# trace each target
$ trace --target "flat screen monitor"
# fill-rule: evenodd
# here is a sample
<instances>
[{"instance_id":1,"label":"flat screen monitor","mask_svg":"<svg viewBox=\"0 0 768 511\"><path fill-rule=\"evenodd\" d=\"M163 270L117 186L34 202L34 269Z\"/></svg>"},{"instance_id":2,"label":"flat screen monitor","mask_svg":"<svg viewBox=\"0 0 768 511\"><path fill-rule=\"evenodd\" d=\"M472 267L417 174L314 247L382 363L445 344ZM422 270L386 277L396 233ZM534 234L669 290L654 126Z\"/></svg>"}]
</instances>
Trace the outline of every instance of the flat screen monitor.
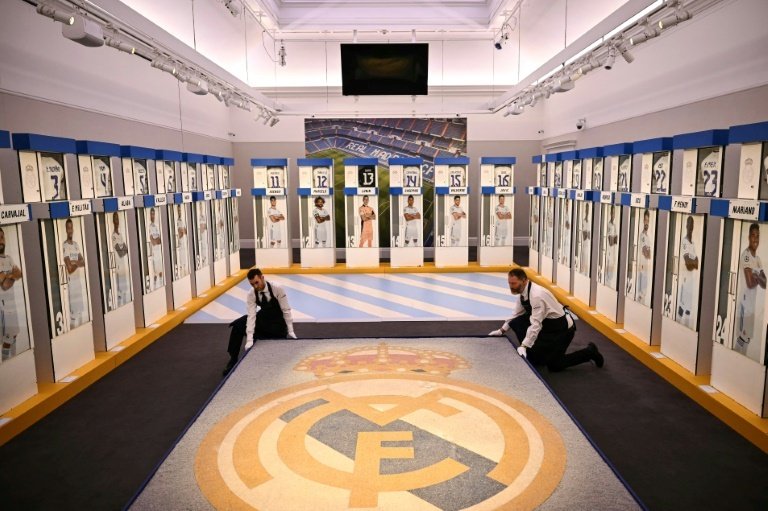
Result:
<instances>
[{"instance_id":1,"label":"flat screen monitor","mask_svg":"<svg viewBox=\"0 0 768 511\"><path fill-rule=\"evenodd\" d=\"M412 43L410 44L341 44L342 94L346 96L373 95L427 95L428 63L428 43Z\"/></svg>"}]
</instances>

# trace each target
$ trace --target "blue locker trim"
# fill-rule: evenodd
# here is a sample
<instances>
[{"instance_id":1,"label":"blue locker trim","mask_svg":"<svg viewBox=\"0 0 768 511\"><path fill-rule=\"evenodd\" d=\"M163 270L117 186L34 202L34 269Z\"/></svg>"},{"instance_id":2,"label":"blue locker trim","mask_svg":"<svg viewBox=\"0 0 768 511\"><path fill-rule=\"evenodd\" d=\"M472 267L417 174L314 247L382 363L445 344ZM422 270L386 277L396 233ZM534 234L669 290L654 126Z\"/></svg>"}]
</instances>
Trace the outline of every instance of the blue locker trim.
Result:
<instances>
[{"instance_id":1,"label":"blue locker trim","mask_svg":"<svg viewBox=\"0 0 768 511\"><path fill-rule=\"evenodd\" d=\"M297 194L300 196L307 196L311 195L311 189L309 188L298 188L297 190Z\"/></svg>"},{"instance_id":2,"label":"blue locker trim","mask_svg":"<svg viewBox=\"0 0 768 511\"><path fill-rule=\"evenodd\" d=\"M766 202L760 202L759 205L759 212L758 221L767 221L768 219L768 203Z\"/></svg>"},{"instance_id":3,"label":"blue locker trim","mask_svg":"<svg viewBox=\"0 0 768 511\"><path fill-rule=\"evenodd\" d=\"M558 194L558 188L553 187L551 190L550 196L552 197L556 197Z\"/></svg>"},{"instance_id":4,"label":"blue locker trim","mask_svg":"<svg viewBox=\"0 0 768 511\"><path fill-rule=\"evenodd\" d=\"M205 200L205 192L203 191L193 191L192 194L193 201L200 201Z\"/></svg>"},{"instance_id":5,"label":"blue locker trim","mask_svg":"<svg viewBox=\"0 0 768 511\"><path fill-rule=\"evenodd\" d=\"M723 217L728 217L729 213L730 201L726 199L712 199L710 203L710 214L714 216Z\"/></svg>"},{"instance_id":6,"label":"blue locker trim","mask_svg":"<svg viewBox=\"0 0 768 511\"><path fill-rule=\"evenodd\" d=\"M672 195L659 195L658 200L658 209L663 210L670 211L672 203Z\"/></svg>"},{"instance_id":7,"label":"blue locker trim","mask_svg":"<svg viewBox=\"0 0 768 511\"><path fill-rule=\"evenodd\" d=\"M549 163L550 162L557 162L562 161L561 158L561 153L551 153L545 155L545 161Z\"/></svg>"},{"instance_id":8,"label":"blue locker trim","mask_svg":"<svg viewBox=\"0 0 768 511\"><path fill-rule=\"evenodd\" d=\"M214 191L215 195L215 199L224 199L223 194L221 190L216 190Z\"/></svg>"},{"instance_id":9,"label":"blue locker trim","mask_svg":"<svg viewBox=\"0 0 768 511\"><path fill-rule=\"evenodd\" d=\"M367 165L378 165L378 158L345 158L343 161L344 165L354 166Z\"/></svg>"},{"instance_id":10,"label":"blue locker trim","mask_svg":"<svg viewBox=\"0 0 768 511\"><path fill-rule=\"evenodd\" d=\"M355 187L345 187L344 190L344 195L347 196L352 196L357 195L357 188Z\"/></svg>"},{"instance_id":11,"label":"blue locker trim","mask_svg":"<svg viewBox=\"0 0 768 511\"><path fill-rule=\"evenodd\" d=\"M597 201L599 201L599 193L593 190L586 190L584 196L585 200L588 201L596 202L595 198L597 197Z\"/></svg>"},{"instance_id":12,"label":"blue locker trim","mask_svg":"<svg viewBox=\"0 0 768 511\"><path fill-rule=\"evenodd\" d=\"M275 166L288 167L288 159L281 159L277 158L267 159L254 158L250 160L251 166L265 167L270 166Z\"/></svg>"},{"instance_id":13,"label":"blue locker trim","mask_svg":"<svg viewBox=\"0 0 768 511\"><path fill-rule=\"evenodd\" d=\"M592 148L582 149L577 151L578 157L579 159L588 158L597 158L603 156L603 147L594 147Z\"/></svg>"},{"instance_id":14,"label":"blue locker trim","mask_svg":"<svg viewBox=\"0 0 768 511\"><path fill-rule=\"evenodd\" d=\"M80 140L76 142L77 154L83 154L101 156L112 156L117 157L121 156L122 148L117 144L94 141Z\"/></svg>"},{"instance_id":15,"label":"blue locker trim","mask_svg":"<svg viewBox=\"0 0 768 511\"><path fill-rule=\"evenodd\" d=\"M155 206L155 196L151 194L147 194L149 195L144 195L143 194L141 203L142 202L144 207L146 208L150 208Z\"/></svg>"},{"instance_id":16,"label":"blue locker trim","mask_svg":"<svg viewBox=\"0 0 768 511\"><path fill-rule=\"evenodd\" d=\"M221 164L221 158L219 157L208 155L204 155L204 163L213 164L217 164L215 165Z\"/></svg>"},{"instance_id":17,"label":"blue locker trim","mask_svg":"<svg viewBox=\"0 0 768 511\"><path fill-rule=\"evenodd\" d=\"M70 217L69 201L58 201L54 202L51 202L49 208L50 214L50 218L55 219L62 218L66 218Z\"/></svg>"},{"instance_id":18,"label":"blue locker trim","mask_svg":"<svg viewBox=\"0 0 768 511\"><path fill-rule=\"evenodd\" d=\"M568 189L568 194L567 194L569 199L574 200L576 195L576 190L574 189L570 189L569 191Z\"/></svg>"},{"instance_id":19,"label":"blue locker trim","mask_svg":"<svg viewBox=\"0 0 768 511\"><path fill-rule=\"evenodd\" d=\"M617 144L613 144L604 146L603 151L603 156L613 156L628 155L633 154L633 144L629 143L621 143Z\"/></svg>"},{"instance_id":20,"label":"blue locker trim","mask_svg":"<svg viewBox=\"0 0 768 511\"><path fill-rule=\"evenodd\" d=\"M434 165L469 165L470 161L468 157L439 157L434 159Z\"/></svg>"},{"instance_id":21,"label":"blue locker trim","mask_svg":"<svg viewBox=\"0 0 768 511\"><path fill-rule=\"evenodd\" d=\"M157 151L153 149L143 147L133 146L120 146L120 156L141 159L147 159L151 160L155 158Z\"/></svg>"},{"instance_id":22,"label":"blue locker trim","mask_svg":"<svg viewBox=\"0 0 768 511\"><path fill-rule=\"evenodd\" d=\"M155 159L163 161L175 161L179 162L183 161L183 156L181 152L169 150L157 150L155 155Z\"/></svg>"},{"instance_id":23,"label":"blue locker trim","mask_svg":"<svg viewBox=\"0 0 768 511\"><path fill-rule=\"evenodd\" d=\"M724 146L728 144L729 130L723 129L717 129L676 135L673 138L673 149L685 149L715 146Z\"/></svg>"},{"instance_id":24,"label":"blue locker trim","mask_svg":"<svg viewBox=\"0 0 768 511\"><path fill-rule=\"evenodd\" d=\"M435 193L438 195L448 195L449 193L449 187L435 187Z\"/></svg>"},{"instance_id":25,"label":"blue locker trim","mask_svg":"<svg viewBox=\"0 0 768 511\"><path fill-rule=\"evenodd\" d=\"M104 212L113 212L118 211L118 199L115 197L108 197L103 199L103 206Z\"/></svg>"},{"instance_id":26,"label":"blue locker trim","mask_svg":"<svg viewBox=\"0 0 768 511\"><path fill-rule=\"evenodd\" d=\"M751 124L732 126L729 130L729 144L768 141L768 122L760 122Z\"/></svg>"},{"instance_id":27,"label":"blue locker trim","mask_svg":"<svg viewBox=\"0 0 768 511\"><path fill-rule=\"evenodd\" d=\"M495 192L495 187L493 186L483 186L481 189L481 193L484 194L494 194Z\"/></svg>"},{"instance_id":28,"label":"blue locker trim","mask_svg":"<svg viewBox=\"0 0 768 511\"><path fill-rule=\"evenodd\" d=\"M10 134L8 131L4 131L0 130L0 148L10 148L11 146L10 138Z\"/></svg>"},{"instance_id":29,"label":"blue locker trim","mask_svg":"<svg viewBox=\"0 0 768 511\"><path fill-rule=\"evenodd\" d=\"M620 202L622 206L631 206L632 202L632 198L630 193L621 193L621 202Z\"/></svg>"},{"instance_id":30,"label":"blue locker trim","mask_svg":"<svg viewBox=\"0 0 768 511\"><path fill-rule=\"evenodd\" d=\"M512 165L516 164L516 157L480 157L480 164L507 165Z\"/></svg>"},{"instance_id":31,"label":"blue locker trim","mask_svg":"<svg viewBox=\"0 0 768 511\"><path fill-rule=\"evenodd\" d=\"M265 188L252 188L251 191L251 195L254 196L266 196L267 192ZM308 190L310 189L305 189Z\"/></svg>"},{"instance_id":32,"label":"blue locker trim","mask_svg":"<svg viewBox=\"0 0 768 511\"><path fill-rule=\"evenodd\" d=\"M173 203L175 204L179 204L183 203L183 194L179 192L180 193L174 193L173 196Z\"/></svg>"},{"instance_id":33,"label":"blue locker trim","mask_svg":"<svg viewBox=\"0 0 768 511\"><path fill-rule=\"evenodd\" d=\"M423 163L423 159L419 158L401 157L396 158L391 158L387 161L389 165L403 165L401 166L410 165L419 165L419 166Z\"/></svg>"},{"instance_id":34,"label":"blue locker trim","mask_svg":"<svg viewBox=\"0 0 768 511\"><path fill-rule=\"evenodd\" d=\"M235 162L234 158L228 157L221 157L221 164L224 165L229 166L233 166Z\"/></svg>"},{"instance_id":35,"label":"blue locker trim","mask_svg":"<svg viewBox=\"0 0 768 511\"><path fill-rule=\"evenodd\" d=\"M591 199L593 201L591 202L595 202L599 203L601 198L601 191L593 191L594 193ZM586 195L585 198L586 200Z\"/></svg>"},{"instance_id":36,"label":"blue locker trim","mask_svg":"<svg viewBox=\"0 0 768 511\"><path fill-rule=\"evenodd\" d=\"M390 187L390 195L397 196L403 195L403 188L401 187ZM391 159L390 161L390 166L391 164Z\"/></svg>"},{"instance_id":37,"label":"blue locker trim","mask_svg":"<svg viewBox=\"0 0 768 511\"><path fill-rule=\"evenodd\" d=\"M12 147L18 151L23 150L27 150L41 152L47 152L67 154L76 154L76 143L73 139L26 133L14 133L12 136Z\"/></svg>"},{"instance_id":38,"label":"blue locker trim","mask_svg":"<svg viewBox=\"0 0 768 511\"><path fill-rule=\"evenodd\" d=\"M543 155L534 155L532 158L532 163L534 163L538 164L543 162Z\"/></svg>"},{"instance_id":39,"label":"blue locker trim","mask_svg":"<svg viewBox=\"0 0 768 511\"><path fill-rule=\"evenodd\" d=\"M567 151L561 153L561 157L562 161L574 160L578 159L578 152L576 151Z\"/></svg>"},{"instance_id":40,"label":"blue locker trim","mask_svg":"<svg viewBox=\"0 0 768 511\"><path fill-rule=\"evenodd\" d=\"M512 192L513 194L517 193L517 187L515 186L512 187Z\"/></svg>"},{"instance_id":41,"label":"blue locker trim","mask_svg":"<svg viewBox=\"0 0 768 511\"><path fill-rule=\"evenodd\" d=\"M333 167L333 159L327 158L301 158L297 159L297 166L308 166L312 167L323 166Z\"/></svg>"},{"instance_id":42,"label":"blue locker trim","mask_svg":"<svg viewBox=\"0 0 768 511\"><path fill-rule=\"evenodd\" d=\"M660 138L656 138L643 140L634 142L633 147L634 153L637 154L649 153L665 151L671 151L673 148L673 137L662 137Z\"/></svg>"},{"instance_id":43,"label":"blue locker trim","mask_svg":"<svg viewBox=\"0 0 768 511\"><path fill-rule=\"evenodd\" d=\"M182 159L184 162L199 163L204 163L204 157L202 154L192 153L182 153Z\"/></svg>"}]
</instances>

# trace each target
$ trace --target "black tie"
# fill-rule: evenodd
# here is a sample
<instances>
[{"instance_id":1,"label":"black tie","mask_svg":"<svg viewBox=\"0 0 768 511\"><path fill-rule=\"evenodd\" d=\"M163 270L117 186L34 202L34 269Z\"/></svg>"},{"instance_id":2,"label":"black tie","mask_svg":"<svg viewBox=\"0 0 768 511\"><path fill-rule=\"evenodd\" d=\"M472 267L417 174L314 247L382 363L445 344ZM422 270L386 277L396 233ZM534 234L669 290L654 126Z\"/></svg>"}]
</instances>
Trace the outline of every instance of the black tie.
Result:
<instances>
[{"instance_id":1,"label":"black tie","mask_svg":"<svg viewBox=\"0 0 768 511\"><path fill-rule=\"evenodd\" d=\"M267 301L266 291L261 291L260 296L260 303L266 303Z\"/></svg>"}]
</instances>

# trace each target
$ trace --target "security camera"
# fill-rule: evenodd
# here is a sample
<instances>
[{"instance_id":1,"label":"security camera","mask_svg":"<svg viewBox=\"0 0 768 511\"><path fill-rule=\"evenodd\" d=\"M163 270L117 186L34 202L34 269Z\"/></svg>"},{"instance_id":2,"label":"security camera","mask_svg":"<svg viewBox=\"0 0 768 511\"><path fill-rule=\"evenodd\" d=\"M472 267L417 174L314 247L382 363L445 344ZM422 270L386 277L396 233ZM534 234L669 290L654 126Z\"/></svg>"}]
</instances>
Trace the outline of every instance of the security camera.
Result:
<instances>
[{"instance_id":1,"label":"security camera","mask_svg":"<svg viewBox=\"0 0 768 511\"><path fill-rule=\"evenodd\" d=\"M586 125L586 119L584 118L580 118L582 119L578 119L576 125L577 130L582 130Z\"/></svg>"}]
</instances>

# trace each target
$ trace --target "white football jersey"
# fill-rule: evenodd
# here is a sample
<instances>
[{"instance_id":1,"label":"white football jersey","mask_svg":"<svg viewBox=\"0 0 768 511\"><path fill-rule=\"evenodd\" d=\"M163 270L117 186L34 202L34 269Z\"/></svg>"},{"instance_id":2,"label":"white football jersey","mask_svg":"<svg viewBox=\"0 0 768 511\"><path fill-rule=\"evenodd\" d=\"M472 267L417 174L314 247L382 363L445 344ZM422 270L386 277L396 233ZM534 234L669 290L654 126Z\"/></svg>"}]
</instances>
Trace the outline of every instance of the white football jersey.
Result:
<instances>
[{"instance_id":1,"label":"white football jersey","mask_svg":"<svg viewBox=\"0 0 768 511\"><path fill-rule=\"evenodd\" d=\"M143 162L138 160L134 160L134 173L136 190L138 194L149 194L149 186L148 175L146 167Z\"/></svg>"},{"instance_id":2,"label":"white football jersey","mask_svg":"<svg viewBox=\"0 0 768 511\"><path fill-rule=\"evenodd\" d=\"M58 159L51 156L42 155L41 158L41 163L43 170L43 192L44 200L63 200L67 199L67 194L65 174L63 165Z\"/></svg>"}]
</instances>

